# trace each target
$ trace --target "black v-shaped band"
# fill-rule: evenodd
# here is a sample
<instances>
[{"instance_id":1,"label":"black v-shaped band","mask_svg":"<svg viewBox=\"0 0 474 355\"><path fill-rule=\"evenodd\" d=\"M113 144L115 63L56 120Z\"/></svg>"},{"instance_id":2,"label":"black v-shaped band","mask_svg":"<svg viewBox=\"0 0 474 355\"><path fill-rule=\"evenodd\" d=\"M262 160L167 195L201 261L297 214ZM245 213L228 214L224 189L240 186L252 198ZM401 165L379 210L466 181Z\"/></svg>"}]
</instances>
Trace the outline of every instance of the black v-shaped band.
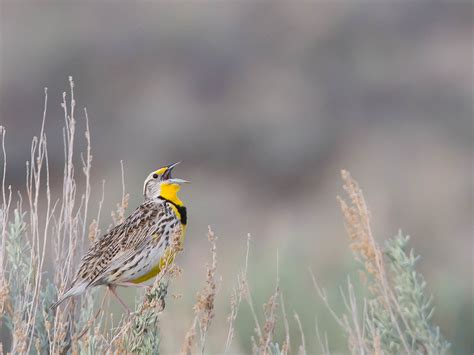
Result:
<instances>
[{"instance_id":1,"label":"black v-shaped band","mask_svg":"<svg viewBox=\"0 0 474 355\"><path fill-rule=\"evenodd\" d=\"M178 217L180 218L180 222L184 225L188 224L187 223L187 210L185 206L182 206L178 205L172 201L160 196L159 198L163 200L168 202L174 206L178 211L179 216Z\"/></svg>"}]
</instances>

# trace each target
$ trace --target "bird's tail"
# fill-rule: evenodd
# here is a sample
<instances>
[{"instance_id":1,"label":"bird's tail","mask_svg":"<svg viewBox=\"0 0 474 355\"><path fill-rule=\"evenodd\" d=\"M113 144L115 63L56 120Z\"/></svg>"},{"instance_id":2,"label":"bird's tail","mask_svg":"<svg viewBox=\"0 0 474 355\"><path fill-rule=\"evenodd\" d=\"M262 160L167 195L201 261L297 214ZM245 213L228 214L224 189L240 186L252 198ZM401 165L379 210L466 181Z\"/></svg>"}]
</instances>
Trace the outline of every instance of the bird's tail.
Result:
<instances>
[{"instance_id":1,"label":"bird's tail","mask_svg":"<svg viewBox=\"0 0 474 355\"><path fill-rule=\"evenodd\" d=\"M65 301L70 297L72 297L68 295L68 296L63 297L58 300L58 301L54 303L48 308L50 312L51 311L54 311L59 305Z\"/></svg>"},{"instance_id":2,"label":"bird's tail","mask_svg":"<svg viewBox=\"0 0 474 355\"><path fill-rule=\"evenodd\" d=\"M51 305L49 308L50 311L54 310L62 303L71 297L74 296L78 295L84 292L86 288L87 284L88 283L81 283L81 284L71 287L62 297L58 299L58 301Z\"/></svg>"}]
</instances>

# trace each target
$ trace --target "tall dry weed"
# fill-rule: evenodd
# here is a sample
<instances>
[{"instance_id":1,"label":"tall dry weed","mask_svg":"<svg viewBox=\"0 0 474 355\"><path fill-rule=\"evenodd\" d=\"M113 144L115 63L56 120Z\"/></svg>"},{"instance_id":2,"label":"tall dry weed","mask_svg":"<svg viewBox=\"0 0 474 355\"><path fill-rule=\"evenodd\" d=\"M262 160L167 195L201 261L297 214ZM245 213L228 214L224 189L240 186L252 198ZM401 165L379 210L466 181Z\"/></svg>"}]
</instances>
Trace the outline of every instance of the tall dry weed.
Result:
<instances>
[{"instance_id":1,"label":"tall dry weed","mask_svg":"<svg viewBox=\"0 0 474 355\"><path fill-rule=\"evenodd\" d=\"M314 285L320 297L342 329L346 332L350 351L355 354L396 354L400 353L413 354L418 353L443 354L448 351L449 343L444 340L438 328L430 323L433 310L431 299L425 295L425 283L422 276L414 269L418 258L414 256L413 249L408 255L406 250L408 239L401 234L386 241L384 249L378 244L372 232L369 211L361 189L349 172L342 170L341 175L344 183L343 187L349 197L348 201L338 197L344 218L345 225L350 241L350 247L355 257L362 265L362 283L367 286L371 296L367 299L358 300L352 282L348 277L346 293L341 292L347 312L340 316L332 309L326 292L317 283L312 273ZM322 344L323 350L328 347Z\"/></svg>"},{"instance_id":2,"label":"tall dry weed","mask_svg":"<svg viewBox=\"0 0 474 355\"><path fill-rule=\"evenodd\" d=\"M185 337L181 352L183 354L192 354L197 331L199 332L200 339L200 343L198 348L200 353L204 354L206 339L210 324L214 317L215 307L215 300L218 290L218 286L216 277L217 261L217 248L216 244L217 238L210 227L208 229L208 240L212 246L210 250L212 259L211 264L207 264L206 282L202 290L199 291L197 295L197 301L193 308L195 315L192 324Z\"/></svg>"}]
</instances>

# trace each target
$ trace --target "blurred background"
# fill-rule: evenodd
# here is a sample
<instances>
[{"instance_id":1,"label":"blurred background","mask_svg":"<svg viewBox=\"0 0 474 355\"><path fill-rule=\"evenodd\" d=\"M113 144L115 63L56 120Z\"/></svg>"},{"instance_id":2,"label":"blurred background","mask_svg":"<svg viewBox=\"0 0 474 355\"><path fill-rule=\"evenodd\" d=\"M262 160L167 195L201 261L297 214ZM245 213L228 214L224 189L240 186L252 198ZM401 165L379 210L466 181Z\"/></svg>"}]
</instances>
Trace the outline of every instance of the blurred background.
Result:
<instances>
[{"instance_id":1,"label":"blurred background","mask_svg":"<svg viewBox=\"0 0 474 355\"><path fill-rule=\"evenodd\" d=\"M32 137L39 134L43 109L43 88L48 86L49 104L46 126L54 195L62 193L64 115L60 106L63 91L68 91L68 75L74 76L78 120L76 152L85 151L83 106L88 108L93 147L92 206L97 206L102 190L102 179L106 179L104 211L114 209L122 194L120 160L124 163L126 189L130 194L129 212L142 201L142 182L149 172L172 161L184 160L174 175L193 181L181 191L189 210L189 226L185 250L179 259L184 274L173 282L171 292L183 297L169 300L162 318L162 347L167 354L177 352L192 321L194 296L205 280L205 263L209 258L206 226L211 225L218 236L219 274L222 278L215 319L209 333L209 353L219 353L225 342L230 293L244 262L247 233L252 235L249 265L250 284L261 319L263 305L274 290L278 252L281 287L290 319L295 350L300 337L292 315L295 310L301 317L309 352L318 352L314 328L316 315L321 329L327 331L331 350L346 352L343 336L315 293L307 269L311 267L321 284L326 287L336 309L343 309L338 287L345 282L347 273L358 279L356 262L352 258L336 196L342 194L340 169L348 169L361 185L372 213L375 235L381 243L400 229L412 236L411 244L422 257L419 267L424 274L436 306L435 320L458 354L472 353L473 315L473 227L472 190L473 168L473 3L466 1L432 3L427 1L391 3L362 2L226 3L123 2L112 4L9 1L1 1L0 124L5 126L8 161L7 183L22 191ZM241 306L233 352L248 352L254 328L247 304ZM104 231L113 219L104 212L101 226ZM137 291L123 292L131 303ZM80 182L80 158L77 154L77 172Z\"/></svg>"}]
</instances>

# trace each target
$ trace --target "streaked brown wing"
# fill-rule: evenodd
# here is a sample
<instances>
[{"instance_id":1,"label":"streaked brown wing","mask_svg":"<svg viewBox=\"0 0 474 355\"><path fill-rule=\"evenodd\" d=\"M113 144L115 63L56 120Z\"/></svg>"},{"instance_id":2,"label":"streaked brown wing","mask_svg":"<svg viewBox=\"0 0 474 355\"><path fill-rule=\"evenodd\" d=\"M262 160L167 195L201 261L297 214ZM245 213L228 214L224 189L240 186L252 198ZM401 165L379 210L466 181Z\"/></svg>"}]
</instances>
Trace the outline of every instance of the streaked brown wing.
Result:
<instances>
[{"instance_id":1,"label":"streaked brown wing","mask_svg":"<svg viewBox=\"0 0 474 355\"><path fill-rule=\"evenodd\" d=\"M124 248L118 253L114 257L110 262L108 266L97 279L92 282L93 286L104 283L114 283L129 274L139 270L132 270L138 268L142 265L152 261L146 259L149 253L145 253L146 250L151 251L164 247L163 253L167 246L162 240L165 235L169 236L179 231L181 227L173 210L165 203L163 203L152 225L146 229L140 228L135 231L130 232L136 242L126 248Z\"/></svg>"},{"instance_id":2,"label":"streaked brown wing","mask_svg":"<svg viewBox=\"0 0 474 355\"><path fill-rule=\"evenodd\" d=\"M86 281L90 284L103 274L105 270L109 267L110 263L122 254L124 250L129 250L139 247L146 239L148 232L152 231L157 225L157 220L165 213L163 205L152 202L146 202L138 207L123 223L115 227L92 245L82 259L74 280L73 285L80 282Z\"/></svg>"}]
</instances>

